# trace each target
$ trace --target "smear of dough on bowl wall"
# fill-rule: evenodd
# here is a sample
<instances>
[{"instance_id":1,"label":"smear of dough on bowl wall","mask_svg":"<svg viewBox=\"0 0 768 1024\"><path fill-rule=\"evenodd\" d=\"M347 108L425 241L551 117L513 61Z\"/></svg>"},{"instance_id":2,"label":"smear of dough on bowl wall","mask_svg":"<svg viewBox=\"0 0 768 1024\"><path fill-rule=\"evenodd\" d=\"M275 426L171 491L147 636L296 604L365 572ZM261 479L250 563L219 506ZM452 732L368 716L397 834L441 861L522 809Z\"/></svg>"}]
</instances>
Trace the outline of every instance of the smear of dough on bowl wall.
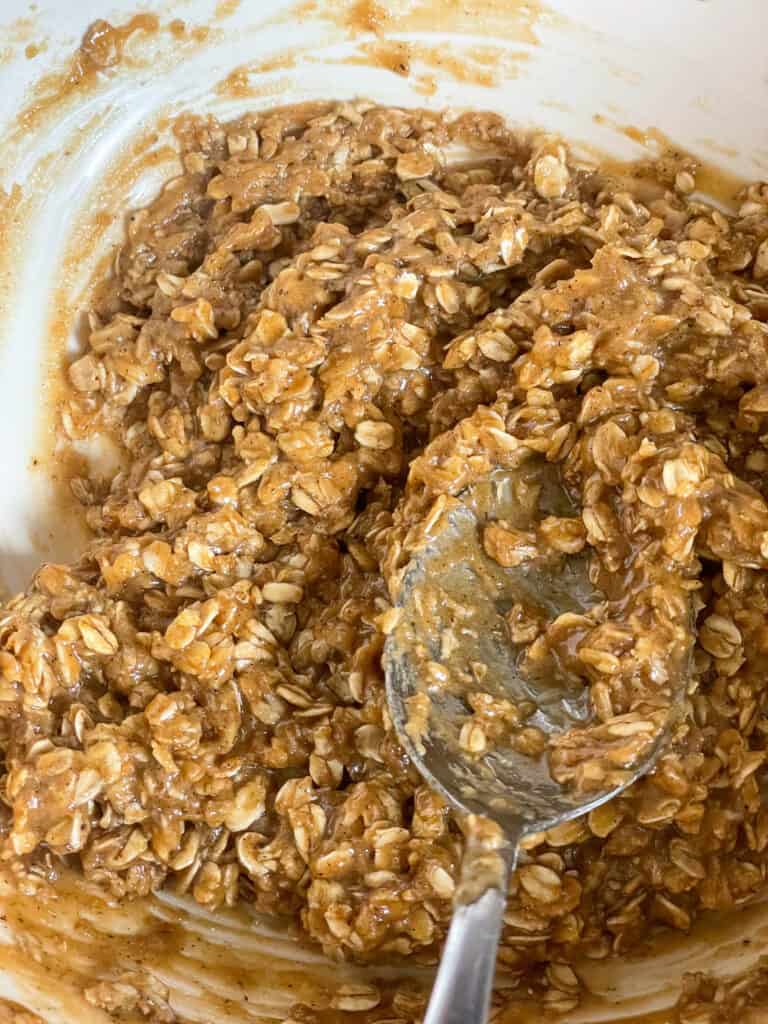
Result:
<instances>
[{"instance_id":1,"label":"smear of dough on bowl wall","mask_svg":"<svg viewBox=\"0 0 768 1024\"><path fill-rule=\"evenodd\" d=\"M250 110L311 100L369 98L381 104L498 111L513 125L541 127L582 143L585 151L630 160L655 154L665 139L698 157L707 171L699 180L725 206L738 184L768 175L768 139L760 136L768 100L760 47L768 29L768 12L744 0L728 6L693 0L666 7L636 4L628 17L608 0L555 0L551 3L359 0L342 4L189 0L184 5L142 7L120 0L106 8L91 0L36 5L6 0L0 15L0 173L3 250L0 256L0 432L5 476L0 514L0 586L6 594L22 590L42 562L73 559L87 540L81 510L69 493L69 480L88 462L117 468L120 452L88 437L67 449L55 444L54 428L63 398L62 367L82 348L91 282L105 273L129 212L145 205L180 167L171 129L173 117L187 110L229 119ZM432 970L415 962L406 968L331 963L289 928L237 910L208 911L169 892L118 907L70 874L50 889L28 883L22 891L1 879L0 988L11 1021L22 1006L51 1022L108 1022L111 993L119 991L124 1019L215 1021L285 1020L301 1004L330 1022L371 1006L394 978L404 993L389 1018L407 1021L420 1012ZM695 924L690 934L664 934L649 951L616 960L584 960L578 971L586 993L570 1021L666 1020L680 996L682 975L703 971L725 980L718 997L734 1009L740 1005L737 979L754 968L768 941L768 920L759 904ZM543 1019L549 1012L514 997L497 1020ZM78 50L83 34L105 15L110 22L90 29L86 48Z\"/></svg>"}]
</instances>

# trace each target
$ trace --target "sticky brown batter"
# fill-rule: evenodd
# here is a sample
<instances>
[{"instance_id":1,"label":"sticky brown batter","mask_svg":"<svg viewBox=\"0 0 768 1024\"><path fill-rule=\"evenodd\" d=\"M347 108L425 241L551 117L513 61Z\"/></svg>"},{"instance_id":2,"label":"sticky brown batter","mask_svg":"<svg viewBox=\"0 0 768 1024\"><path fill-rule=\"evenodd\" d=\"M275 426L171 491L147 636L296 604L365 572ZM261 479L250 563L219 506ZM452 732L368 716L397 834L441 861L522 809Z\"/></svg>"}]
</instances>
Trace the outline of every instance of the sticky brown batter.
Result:
<instances>
[{"instance_id":1,"label":"sticky brown batter","mask_svg":"<svg viewBox=\"0 0 768 1024\"><path fill-rule=\"evenodd\" d=\"M87 347L69 369L73 393L62 418L63 434L74 439L102 431L121 442L127 468L111 479L85 475L74 488L96 537L76 566L43 565L28 589L0 612L0 739L3 751L1 856L12 884L56 878L64 862L119 900L170 887L211 909L241 903L292 919L331 956L371 962L434 962L449 921L464 839L446 808L415 774L393 732L384 699L380 649L402 572L448 502L497 468L509 468L527 451L557 466L579 511L582 538L614 588L608 597L637 618L628 634L620 614L569 644L599 714L634 715L638 665L654 665L655 625L685 596L696 616L697 645L679 733L652 775L586 818L532 839L510 890L500 961L554 1012L576 1006L579 986L569 964L625 953L661 927L685 930L705 911L738 908L766 889L768 814L764 802L768 510L764 492L768 403L768 198L759 184L745 190L732 217L695 198L695 166L666 161L653 188L580 163L554 137L520 137L495 116L383 109L361 102L266 111L228 125L186 117L176 127L184 167L147 208L133 214L111 275L94 295ZM366 1012L369 1020L418 1018L422 1003L367 987L340 994L334 1009ZM118 979L92 996L120 1013ZM520 538L498 535L488 541L508 561ZM124 1013L154 998L151 978ZM450 165L455 145L472 151L469 163ZM524 635L532 626L523 608L511 626Z\"/></svg>"}]
</instances>

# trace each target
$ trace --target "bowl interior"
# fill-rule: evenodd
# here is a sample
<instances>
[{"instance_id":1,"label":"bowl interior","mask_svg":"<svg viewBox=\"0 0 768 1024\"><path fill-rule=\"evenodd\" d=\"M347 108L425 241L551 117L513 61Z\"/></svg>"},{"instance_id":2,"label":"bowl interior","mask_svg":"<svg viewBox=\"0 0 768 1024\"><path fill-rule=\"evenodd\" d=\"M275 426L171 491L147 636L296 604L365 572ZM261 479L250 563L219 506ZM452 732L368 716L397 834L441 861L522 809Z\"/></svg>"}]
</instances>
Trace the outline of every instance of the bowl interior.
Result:
<instances>
[{"instance_id":1,"label":"bowl interior","mask_svg":"<svg viewBox=\"0 0 768 1024\"><path fill-rule=\"evenodd\" d=\"M497 0L469 4L415 0L289 3L284 0L194 0L144 9L137 19L134 0L113 0L108 13L112 25L127 25L121 54L108 55L102 71L73 80L71 58L87 26L105 13L98 0L31 5L24 0L5 0L0 13L0 131L5 139L0 158L2 249L0 260L0 430L4 476L0 515L0 589L11 593L24 586L40 561L71 558L85 541L80 516L68 492L68 478L78 459L113 457L102 445L83 445L75 452L56 449L53 428L64 360L79 345L90 280L106 263L129 210L143 204L178 167L168 124L175 113L189 109L225 117L256 107L318 99L364 96L382 103L496 110L515 123L561 133L585 151L629 160L673 143L721 169L707 177L714 196L725 202L741 180L766 176L768 140L758 135L768 104L763 68L768 8L743 0L724 6L699 0L633 5L630 17L612 0L551 0L548 5ZM193 1021L282 1019L297 997L321 1005L330 978L365 981L377 972L329 964L270 923L227 914L216 919L167 897L129 908L107 908L94 896L76 899L63 887L57 914L48 916L41 957L68 955L55 977L9 947L12 934L40 915L33 899L15 898L0 933L0 992L55 1021L108 1019L82 999L78 980L114 957L146 955L175 994L176 1008ZM612 1021L662 1010L676 999L684 970L713 970L728 976L751 965L763 947L768 918L758 906L727 919L699 924L691 938L668 936L646 958L585 964L584 977L595 995L571 1020ZM152 939L173 918L183 937L161 954ZM748 948L741 941L746 929L754 939Z\"/></svg>"}]
</instances>

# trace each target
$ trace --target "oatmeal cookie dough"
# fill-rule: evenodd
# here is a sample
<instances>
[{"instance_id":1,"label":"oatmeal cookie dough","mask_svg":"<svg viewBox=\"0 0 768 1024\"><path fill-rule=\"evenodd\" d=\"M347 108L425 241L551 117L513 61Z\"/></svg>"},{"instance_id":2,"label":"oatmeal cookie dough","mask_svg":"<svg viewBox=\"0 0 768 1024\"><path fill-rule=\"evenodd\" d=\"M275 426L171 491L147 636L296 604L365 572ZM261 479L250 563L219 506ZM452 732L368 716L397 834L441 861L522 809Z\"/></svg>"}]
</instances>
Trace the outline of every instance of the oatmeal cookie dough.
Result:
<instances>
[{"instance_id":1,"label":"oatmeal cookie dough","mask_svg":"<svg viewBox=\"0 0 768 1024\"><path fill-rule=\"evenodd\" d=\"M28 590L0 611L0 720L3 864L22 881L29 872L54 877L63 858L120 898L169 886L211 908L244 900L265 912L291 915L331 956L376 961L402 955L434 960L447 927L462 849L462 832L406 761L387 716L381 667L382 634L405 564L443 507L476 479L531 452L558 466L580 512L582 537L621 597L636 594L637 627L628 637L620 616L596 626L574 645L600 719L633 713L632 664L654 664L655 622L684 597L698 618L694 673L674 741L653 774L587 817L531 839L510 891L500 961L521 977L540 967L552 1010L575 1004L574 957L624 953L658 925L685 930L702 911L734 907L765 889L768 815L762 788L768 741L766 698L768 583L768 431L768 191L753 185L731 217L694 198L692 168L664 162L657 182L625 180L574 159L559 139L515 135L497 116L388 109L361 102L313 104L249 115L230 125L186 116L176 125L184 170L129 222L128 235L94 301L87 348L69 369L73 393L61 422L69 439L107 431L124 445L125 467L114 479L76 482L95 539L76 566L43 565ZM562 750L564 773L579 763L580 751ZM469 147L473 158L457 167L448 157Z\"/></svg>"}]
</instances>

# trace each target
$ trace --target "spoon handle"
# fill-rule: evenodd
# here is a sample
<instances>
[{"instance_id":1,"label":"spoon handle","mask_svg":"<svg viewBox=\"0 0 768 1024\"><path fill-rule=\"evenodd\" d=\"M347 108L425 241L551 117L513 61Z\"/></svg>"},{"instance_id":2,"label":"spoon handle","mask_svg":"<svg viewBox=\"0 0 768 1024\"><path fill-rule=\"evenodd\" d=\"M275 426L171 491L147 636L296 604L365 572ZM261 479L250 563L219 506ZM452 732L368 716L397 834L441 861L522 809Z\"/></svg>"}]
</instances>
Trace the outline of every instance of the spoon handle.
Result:
<instances>
[{"instance_id":1,"label":"spoon handle","mask_svg":"<svg viewBox=\"0 0 768 1024\"><path fill-rule=\"evenodd\" d=\"M481 887L479 896L470 890L470 898L462 902L461 887L458 894L451 923L423 1024L484 1024L487 1020L495 971L498 946L507 899L508 880L517 862L517 845L510 846L502 858L501 870L493 885ZM469 866L465 860L463 871L465 878Z\"/></svg>"}]
</instances>

